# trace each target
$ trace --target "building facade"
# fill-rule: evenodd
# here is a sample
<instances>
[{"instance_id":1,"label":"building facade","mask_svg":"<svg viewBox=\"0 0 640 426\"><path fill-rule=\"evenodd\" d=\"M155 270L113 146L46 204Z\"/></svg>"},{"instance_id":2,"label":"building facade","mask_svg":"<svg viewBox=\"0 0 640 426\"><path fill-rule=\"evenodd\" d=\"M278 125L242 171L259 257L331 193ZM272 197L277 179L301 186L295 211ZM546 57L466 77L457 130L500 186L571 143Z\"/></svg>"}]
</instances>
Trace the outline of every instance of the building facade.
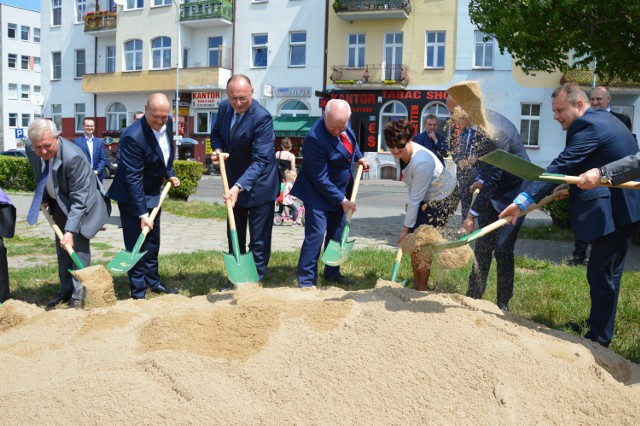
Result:
<instances>
[{"instance_id":1,"label":"building facade","mask_svg":"<svg viewBox=\"0 0 640 426\"><path fill-rule=\"evenodd\" d=\"M0 79L2 91L0 102L0 151L23 147L27 129L32 120L41 114L42 99L41 72L42 68L41 55L41 40L40 13L26 9L0 4L0 26L1 30L0 45Z\"/></svg>"}]
</instances>

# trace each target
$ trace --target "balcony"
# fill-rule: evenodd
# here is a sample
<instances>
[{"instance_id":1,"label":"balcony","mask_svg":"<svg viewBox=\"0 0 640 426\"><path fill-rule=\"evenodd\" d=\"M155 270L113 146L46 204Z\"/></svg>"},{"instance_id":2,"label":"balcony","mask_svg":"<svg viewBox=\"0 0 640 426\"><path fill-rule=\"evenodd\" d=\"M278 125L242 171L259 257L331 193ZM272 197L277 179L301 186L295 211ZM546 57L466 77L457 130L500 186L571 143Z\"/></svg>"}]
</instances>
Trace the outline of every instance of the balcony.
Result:
<instances>
[{"instance_id":1,"label":"balcony","mask_svg":"<svg viewBox=\"0 0 640 426\"><path fill-rule=\"evenodd\" d=\"M403 65L389 65L377 64L375 65L366 65L360 68L345 66L347 65L336 65L332 66L332 72L330 78L336 86L347 88L356 89L359 87L368 89L377 88L404 88L409 84L409 79L407 67Z\"/></svg>"},{"instance_id":2,"label":"balcony","mask_svg":"<svg viewBox=\"0 0 640 426\"><path fill-rule=\"evenodd\" d=\"M204 0L199 2L184 3L180 5L180 22L187 26L196 28L201 27L222 26L231 25L233 18L233 8L231 2L216 0Z\"/></svg>"},{"instance_id":3,"label":"balcony","mask_svg":"<svg viewBox=\"0 0 640 426\"><path fill-rule=\"evenodd\" d=\"M101 11L87 13L84 17L84 31L98 37L101 36L107 36L115 34L117 26L117 12Z\"/></svg>"},{"instance_id":4,"label":"balcony","mask_svg":"<svg viewBox=\"0 0 640 426\"><path fill-rule=\"evenodd\" d=\"M346 21L370 20L393 19L408 19L411 9L411 5L409 0L335 0L333 4L334 10L339 17Z\"/></svg>"},{"instance_id":5,"label":"balcony","mask_svg":"<svg viewBox=\"0 0 640 426\"><path fill-rule=\"evenodd\" d=\"M593 69L571 69L564 72L560 82L563 84L567 82L575 82L582 86L587 86L591 87L593 83ZM640 88L640 81L623 80L617 77L607 78L597 77L597 84L606 86L610 88Z\"/></svg>"}]
</instances>

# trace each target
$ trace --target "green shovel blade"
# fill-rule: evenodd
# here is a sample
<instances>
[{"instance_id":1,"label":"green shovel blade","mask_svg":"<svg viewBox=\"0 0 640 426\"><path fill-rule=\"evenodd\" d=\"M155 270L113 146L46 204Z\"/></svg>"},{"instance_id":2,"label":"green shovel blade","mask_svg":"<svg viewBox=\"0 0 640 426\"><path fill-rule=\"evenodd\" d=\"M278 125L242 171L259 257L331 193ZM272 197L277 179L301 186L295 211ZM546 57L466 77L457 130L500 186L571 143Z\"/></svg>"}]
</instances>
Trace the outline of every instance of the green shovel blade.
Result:
<instances>
[{"instance_id":1,"label":"green shovel blade","mask_svg":"<svg viewBox=\"0 0 640 426\"><path fill-rule=\"evenodd\" d=\"M129 252L125 250L121 250L107 265L108 270L114 273L123 273L127 272L140 261L141 258L144 257L147 251L141 252Z\"/></svg>"},{"instance_id":2,"label":"green shovel blade","mask_svg":"<svg viewBox=\"0 0 640 426\"><path fill-rule=\"evenodd\" d=\"M443 250L451 249L466 245L471 241L475 239L473 237L482 231L482 228L477 229L470 234L463 236L457 240L441 244L435 245L433 248L434 252L439 252Z\"/></svg>"},{"instance_id":3,"label":"green shovel blade","mask_svg":"<svg viewBox=\"0 0 640 426\"><path fill-rule=\"evenodd\" d=\"M498 149L479 158L479 160L492 165L519 177L527 180L550 181L556 182L566 175L547 173L545 169L516 156L500 149Z\"/></svg>"},{"instance_id":4,"label":"green shovel blade","mask_svg":"<svg viewBox=\"0 0 640 426\"><path fill-rule=\"evenodd\" d=\"M243 254L240 253L237 230L233 229L230 232L233 253L223 253L223 257L227 273L228 279L235 285L240 285L250 283L259 283L259 278L253 255L251 252Z\"/></svg>"},{"instance_id":5,"label":"green shovel blade","mask_svg":"<svg viewBox=\"0 0 640 426\"><path fill-rule=\"evenodd\" d=\"M394 260L390 281L398 284L404 288L406 284L406 280L400 281L396 281L400 266L400 262L396 260Z\"/></svg>"},{"instance_id":6,"label":"green shovel blade","mask_svg":"<svg viewBox=\"0 0 640 426\"><path fill-rule=\"evenodd\" d=\"M321 259L327 266L338 266L346 262L352 250L356 240L346 241L350 228L349 222L346 222L342 233L341 241L330 240L325 250Z\"/></svg>"}]
</instances>

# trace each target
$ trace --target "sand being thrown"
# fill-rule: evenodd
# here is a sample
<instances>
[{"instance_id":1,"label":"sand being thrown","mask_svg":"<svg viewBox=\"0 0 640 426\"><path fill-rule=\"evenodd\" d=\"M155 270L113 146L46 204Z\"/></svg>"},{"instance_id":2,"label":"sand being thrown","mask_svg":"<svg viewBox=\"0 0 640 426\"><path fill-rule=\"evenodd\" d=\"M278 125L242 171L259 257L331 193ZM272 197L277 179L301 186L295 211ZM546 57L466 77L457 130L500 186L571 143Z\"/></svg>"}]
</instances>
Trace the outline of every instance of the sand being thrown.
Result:
<instances>
[{"instance_id":1,"label":"sand being thrown","mask_svg":"<svg viewBox=\"0 0 640 426\"><path fill-rule=\"evenodd\" d=\"M4 424L117 424L133 422L143 424L341 424L640 424L640 367L591 342L501 312L493 303L457 295L422 293L410 289L386 287L353 292L332 288L305 292L295 288L259 289L188 298L171 294L145 301L128 300L90 311L60 310L49 312L20 301L8 301L0 309L0 362L3 368L0 402ZM7 315L20 320L7 323Z\"/></svg>"},{"instance_id":2,"label":"sand being thrown","mask_svg":"<svg viewBox=\"0 0 640 426\"><path fill-rule=\"evenodd\" d=\"M464 267L473 256L473 252L467 244L439 251L434 254L434 248L439 245L442 245L448 242L440 233L437 229L429 225L421 225L412 233L407 235L402 241L400 245L404 253L410 254L412 253L417 254L419 264L425 269L431 269L434 257L438 266L444 269L455 269Z\"/></svg>"}]
</instances>

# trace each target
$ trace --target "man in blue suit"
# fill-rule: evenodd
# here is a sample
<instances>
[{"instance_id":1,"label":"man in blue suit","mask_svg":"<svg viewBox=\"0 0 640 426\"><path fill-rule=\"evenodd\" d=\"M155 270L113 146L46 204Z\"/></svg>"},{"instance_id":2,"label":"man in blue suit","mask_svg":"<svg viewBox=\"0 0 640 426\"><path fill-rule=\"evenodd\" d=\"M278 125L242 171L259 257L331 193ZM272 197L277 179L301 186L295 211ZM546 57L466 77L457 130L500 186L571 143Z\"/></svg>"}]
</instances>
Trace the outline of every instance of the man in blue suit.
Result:
<instances>
[{"instance_id":1,"label":"man in blue suit","mask_svg":"<svg viewBox=\"0 0 640 426\"><path fill-rule=\"evenodd\" d=\"M93 119L85 118L83 121L84 134L81 136L74 139L73 141L85 154L91 166L99 181L102 182L104 178L103 171L106 164L106 155L102 139L94 137L95 123Z\"/></svg>"},{"instance_id":2,"label":"man in blue suit","mask_svg":"<svg viewBox=\"0 0 640 426\"><path fill-rule=\"evenodd\" d=\"M608 347L613 337L615 318L620 285L627 252L640 226L640 191L628 189L611 188L602 186L591 189L582 189L571 185L569 199L569 211L573 230L576 238L592 242L591 256L587 268L587 279L590 287L591 307L587 324L590 329L584 337ZM545 170L550 173L577 175L599 166L637 153L638 149L630 132L621 121L605 110L590 108L589 99L583 90L575 83L567 83L554 91L552 95L552 107L555 118L567 132L565 149L551 163ZM531 202L537 202L554 189L556 184L537 182L529 186L526 193L520 194L517 199L502 212L500 216L515 214L521 209L526 209Z\"/></svg>"},{"instance_id":3,"label":"man in blue suit","mask_svg":"<svg viewBox=\"0 0 640 426\"><path fill-rule=\"evenodd\" d=\"M150 230L140 250L148 252L128 273L132 298L139 299L145 298L147 287L156 293L177 293L177 290L169 288L161 283L158 271L158 257L160 245L161 211L157 215L154 221L150 221L150 213L159 203L165 179L175 187L180 185L179 179L175 176L173 165L175 154L172 133L173 123L169 116L171 106L166 96L159 92L150 96L145 107L145 115L122 131L118 149L118 172L107 194L112 199L117 201L120 213L126 250L132 251L143 228L148 225Z\"/></svg>"},{"instance_id":4,"label":"man in blue suit","mask_svg":"<svg viewBox=\"0 0 640 426\"><path fill-rule=\"evenodd\" d=\"M274 153L275 136L272 117L268 111L252 98L253 90L249 78L243 75L234 75L227 82L227 98L220 103L218 116L211 133L212 161L217 164L219 154L224 153L227 176L231 188L224 200L231 200L237 231L240 253L246 253L247 243L247 224L249 229L250 239L248 247L253 256L260 282L266 274L271 252L271 247L274 207L274 202L279 192L280 184L276 159ZM232 252L231 236L228 229L229 252ZM226 287L232 287L231 281L227 281Z\"/></svg>"},{"instance_id":5,"label":"man in blue suit","mask_svg":"<svg viewBox=\"0 0 640 426\"><path fill-rule=\"evenodd\" d=\"M362 164L364 168L369 168L369 163L360 151L354 131L348 126L351 113L349 104L345 100L333 99L327 103L323 116L313 125L304 141L302 149L303 161L300 173L291 191L292 195L303 200L305 204L305 238L302 245L297 270L298 286L303 287L314 287L317 283L317 264L323 244L325 248L331 239L340 240L345 221L345 214L351 210L355 211L356 205L348 200L355 176L355 163ZM340 284L350 284L350 280L340 274L340 267L324 265L324 279Z\"/></svg>"},{"instance_id":6,"label":"man in blue suit","mask_svg":"<svg viewBox=\"0 0 640 426\"><path fill-rule=\"evenodd\" d=\"M473 231L476 219L479 227L484 227L497 220L499 214L527 184L521 178L484 163L476 163L475 158L499 148L528 161L529 158L516 128L507 118L493 111L484 108L482 95L478 83L473 81L459 82L447 90L477 128L475 136L475 150L468 161L475 164L479 180L472 185L481 188L474 205L470 208L462 225L463 231L469 234ZM505 226L477 240L474 252L476 258L470 275L467 296L479 299L483 297L485 291L492 258L495 257L497 265L497 305L504 311L508 310L508 304L513 295L515 267L515 242L525 217L521 217L511 225ZM458 117L464 114L453 114Z\"/></svg>"},{"instance_id":7,"label":"man in blue suit","mask_svg":"<svg viewBox=\"0 0 640 426\"><path fill-rule=\"evenodd\" d=\"M429 114L425 119L424 131L414 136L413 141L419 144L433 152L444 165L444 157L449 156L449 151L446 138L443 134L437 131L438 125L438 118L433 114Z\"/></svg>"}]
</instances>

